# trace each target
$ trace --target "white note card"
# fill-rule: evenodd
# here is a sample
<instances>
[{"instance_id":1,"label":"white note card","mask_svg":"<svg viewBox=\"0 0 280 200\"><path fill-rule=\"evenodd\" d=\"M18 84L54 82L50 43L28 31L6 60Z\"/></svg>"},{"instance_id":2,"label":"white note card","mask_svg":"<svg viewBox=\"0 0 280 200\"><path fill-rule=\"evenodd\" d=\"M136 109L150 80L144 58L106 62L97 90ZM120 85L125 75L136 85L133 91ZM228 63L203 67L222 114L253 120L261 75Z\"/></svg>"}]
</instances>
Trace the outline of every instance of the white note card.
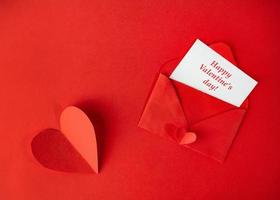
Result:
<instances>
[{"instance_id":1,"label":"white note card","mask_svg":"<svg viewBox=\"0 0 280 200\"><path fill-rule=\"evenodd\" d=\"M257 82L215 51L199 40L197 39L193 45L170 76L170 78L177 81L208 94L221 100L229 103L238 107L240 106L257 84Z\"/></svg>"}]
</instances>

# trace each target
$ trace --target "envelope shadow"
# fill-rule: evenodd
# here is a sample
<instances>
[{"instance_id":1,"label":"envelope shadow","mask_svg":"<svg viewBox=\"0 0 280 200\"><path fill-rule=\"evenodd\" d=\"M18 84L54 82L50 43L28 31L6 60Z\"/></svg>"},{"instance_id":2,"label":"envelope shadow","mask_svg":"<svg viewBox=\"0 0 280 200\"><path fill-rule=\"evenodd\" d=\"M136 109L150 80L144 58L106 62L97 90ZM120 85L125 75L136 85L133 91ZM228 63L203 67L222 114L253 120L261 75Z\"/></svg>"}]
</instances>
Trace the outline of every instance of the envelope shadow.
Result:
<instances>
[{"instance_id":1,"label":"envelope shadow","mask_svg":"<svg viewBox=\"0 0 280 200\"><path fill-rule=\"evenodd\" d=\"M105 139L107 136L107 127L108 127L106 123L104 113L105 113L104 108L105 107L104 102L98 102L95 100L85 100L87 101L82 101L77 103L76 106L83 110L87 115L91 121L94 127L96 135L98 154L98 167L100 172L101 170L103 165L106 157L105 152L106 152L106 148Z\"/></svg>"}]
</instances>

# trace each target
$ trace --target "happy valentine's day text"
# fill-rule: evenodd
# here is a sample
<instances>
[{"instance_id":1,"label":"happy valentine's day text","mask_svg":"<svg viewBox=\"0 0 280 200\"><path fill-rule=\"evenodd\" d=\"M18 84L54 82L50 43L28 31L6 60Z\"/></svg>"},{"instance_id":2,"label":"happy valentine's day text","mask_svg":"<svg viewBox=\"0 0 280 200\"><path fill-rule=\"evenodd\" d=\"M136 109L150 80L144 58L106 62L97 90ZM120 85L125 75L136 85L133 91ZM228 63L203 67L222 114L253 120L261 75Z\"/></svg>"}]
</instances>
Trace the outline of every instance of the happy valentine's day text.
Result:
<instances>
[{"instance_id":1,"label":"happy valentine's day text","mask_svg":"<svg viewBox=\"0 0 280 200\"><path fill-rule=\"evenodd\" d=\"M227 80L232 76L232 74L220 66L218 62L214 60L212 62L209 67L204 64L201 65L200 70L209 76L209 79L205 79L203 82L204 85L207 86L210 91L212 90L215 91L221 86L226 88L230 91L233 87L231 83Z\"/></svg>"}]
</instances>

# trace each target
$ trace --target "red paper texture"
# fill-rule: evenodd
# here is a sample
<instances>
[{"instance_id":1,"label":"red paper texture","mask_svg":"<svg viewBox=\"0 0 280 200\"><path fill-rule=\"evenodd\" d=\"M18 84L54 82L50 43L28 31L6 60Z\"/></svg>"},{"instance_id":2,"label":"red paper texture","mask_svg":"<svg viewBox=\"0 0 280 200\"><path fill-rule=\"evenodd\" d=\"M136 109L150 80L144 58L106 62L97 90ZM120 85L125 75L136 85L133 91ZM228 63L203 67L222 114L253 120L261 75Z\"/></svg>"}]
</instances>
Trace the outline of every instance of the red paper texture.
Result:
<instances>
[{"instance_id":1,"label":"red paper texture","mask_svg":"<svg viewBox=\"0 0 280 200\"><path fill-rule=\"evenodd\" d=\"M169 138L178 143L215 159L221 162L223 162L245 115L248 105L247 99L240 108L228 104L206 94L173 80L169 79L170 75L180 61L181 60L174 60L171 62L166 64L161 71L155 84L140 120L139 127L143 128L152 133ZM236 63L230 48L225 44L221 43L217 43L210 46L223 56L232 62ZM192 144L186 144L186 136L189 135L189 131L195 134L197 138Z\"/></svg>"},{"instance_id":2,"label":"red paper texture","mask_svg":"<svg viewBox=\"0 0 280 200\"><path fill-rule=\"evenodd\" d=\"M67 0L1 0L0 5L0 138L0 200L75 200L79 199L88 200L206 200L276 200L280 199L280 186L279 115L280 111L279 78L280 27L279 29L280 5L278 0L262 1L180 0L176 1L164 0L159 1ZM250 102L246 115L223 164L154 134L151 134L137 126L149 96L158 77L158 72L166 62L177 57L180 61L197 37L207 44L223 42L230 46L241 70L258 81L258 85L249 97ZM52 170L42 166L34 157L31 146L33 139L44 130L53 129L60 130L60 114L69 105L74 105L83 110L94 123L98 145L100 173L71 173Z\"/></svg>"}]
</instances>

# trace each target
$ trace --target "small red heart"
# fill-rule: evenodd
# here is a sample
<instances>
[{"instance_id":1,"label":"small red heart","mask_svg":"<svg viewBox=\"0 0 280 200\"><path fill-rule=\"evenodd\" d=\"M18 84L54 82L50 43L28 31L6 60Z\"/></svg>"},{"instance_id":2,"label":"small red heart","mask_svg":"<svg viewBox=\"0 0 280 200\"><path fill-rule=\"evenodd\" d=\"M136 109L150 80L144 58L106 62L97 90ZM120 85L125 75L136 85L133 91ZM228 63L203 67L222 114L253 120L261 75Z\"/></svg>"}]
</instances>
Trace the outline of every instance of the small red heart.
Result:
<instances>
[{"instance_id":1,"label":"small red heart","mask_svg":"<svg viewBox=\"0 0 280 200\"><path fill-rule=\"evenodd\" d=\"M60 127L61 131L53 129L48 129L41 132L33 138L31 145L33 154L38 161L44 166L48 168L61 171L86 173L94 171L98 174L98 157L97 144L95 132L94 127L90 120L84 112L78 108L73 106L68 106L62 113L60 117Z\"/></svg>"},{"instance_id":2,"label":"small red heart","mask_svg":"<svg viewBox=\"0 0 280 200\"><path fill-rule=\"evenodd\" d=\"M185 132L182 137L180 141L180 144L185 145L190 144L196 141L197 137L195 133L193 132Z\"/></svg>"}]
</instances>

